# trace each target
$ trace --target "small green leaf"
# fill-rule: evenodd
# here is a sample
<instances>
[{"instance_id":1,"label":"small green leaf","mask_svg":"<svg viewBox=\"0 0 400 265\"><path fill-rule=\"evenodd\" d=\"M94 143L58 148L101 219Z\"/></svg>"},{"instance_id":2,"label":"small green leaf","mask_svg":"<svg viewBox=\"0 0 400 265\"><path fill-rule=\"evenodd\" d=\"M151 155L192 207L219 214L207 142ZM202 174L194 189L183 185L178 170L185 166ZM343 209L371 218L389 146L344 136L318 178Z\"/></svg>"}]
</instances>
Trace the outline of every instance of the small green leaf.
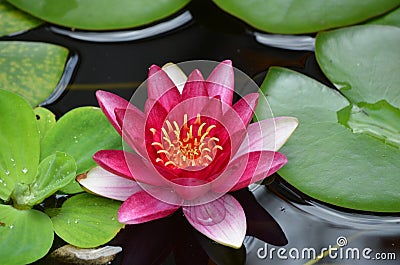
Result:
<instances>
[{"instance_id":1,"label":"small green leaf","mask_svg":"<svg viewBox=\"0 0 400 265\"><path fill-rule=\"evenodd\" d=\"M96 165L92 158L93 154L99 150L108 149L121 149L122 141L120 136L111 125L99 108L89 107L81 107L73 110L67 113L59 119L55 125L46 134L41 144L41 159L57 151L65 152L74 157L77 165L77 174L85 173ZM74 193L82 191L78 183L74 180L72 186L68 185L63 192Z\"/></svg>"},{"instance_id":2,"label":"small green leaf","mask_svg":"<svg viewBox=\"0 0 400 265\"><path fill-rule=\"evenodd\" d=\"M36 116L38 129L39 131L40 139L42 140L47 131L56 123L55 115L49 110L45 108L41 107L38 107L34 109L34 111Z\"/></svg>"},{"instance_id":3,"label":"small green leaf","mask_svg":"<svg viewBox=\"0 0 400 265\"><path fill-rule=\"evenodd\" d=\"M75 178L76 172L76 165L73 157L61 152L57 152L54 154L49 156L41 161L38 168L38 173L33 183L29 184L17 185L14 193L13 194L13 200L15 204L22 206L26 205L29 206L33 206L38 204L61 188L67 185Z\"/></svg>"},{"instance_id":4,"label":"small green leaf","mask_svg":"<svg viewBox=\"0 0 400 265\"><path fill-rule=\"evenodd\" d=\"M8 205L0 205L0 264L5 265L12 265L29 264L43 257L50 249L53 242L54 234L51 219L45 214L35 210L18 210Z\"/></svg>"},{"instance_id":5,"label":"small green leaf","mask_svg":"<svg viewBox=\"0 0 400 265\"><path fill-rule=\"evenodd\" d=\"M0 42L0 88L13 92L22 96L34 107L49 97L56 87L63 73L68 54L68 50L63 47L51 44L36 42L9 41L5 42Z\"/></svg>"},{"instance_id":6,"label":"small green leaf","mask_svg":"<svg viewBox=\"0 0 400 265\"><path fill-rule=\"evenodd\" d=\"M34 112L27 102L19 96L13 93L0 89L0 179L0 199L7 201L17 182L31 183L35 177L39 160L39 136Z\"/></svg>"},{"instance_id":7,"label":"small green leaf","mask_svg":"<svg viewBox=\"0 0 400 265\"><path fill-rule=\"evenodd\" d=\"M36 0L33 2L29 0L7 0L17 7L37 17L49 22L67 27L90 30L109 30L142 26L164 18L176 12L185 6L190 0L154 0L150 1L140 0L119 0L115 1L103 0L82 0L78 1L66 0L62 1L40 0Z\"/></svg>"},{"instance_id":8,"label":"small green leaf","mask_svg":"<svg viewBox=\"0 0 400 265\"><path fill-rule=\"evenodd\" d=\"M399 0L363 0L361 5L360 0L338 0L332 1L310 0L254 0L250 1L236 0L213 0L218 6L227 12L243 20L255 28L268 32L286 34L296 34L316 32L332 28L335 28L359 23L386 12L394 8L399 5Z\"/></svg>"},{"instance_id":9,"label":"small green leaf","mask_svg":"<svg viewBox=\"0 0 400 265\"><path fill-rule=\"evenodd\" d=\"M382 16L372 20L373 21L369 21L368 24L388 25L390 25L400 27L400 7Z\"/></svg>"},{"instance_id":10,"label":"small green leaf","mask_svg":"<svg viewBox=\"0 0 400 265\"><path fill-rule=\"evenodd\" d=\"M17 9L8 3L4 0L0 0L0 37L12 34L23 32L41 25L44 22Z\"/></svg>"},{"instance_id":11,"label":"small green leaf","mask_svg":"<svg viewBox=\"0 0 400 265\"><path fill-rule=\"evenodd\" d=\"M53 223L56 234L68 243L81 248L89 248L98 246L108 242L114 237L123 226L117 219L117 213L121 203L119 202L96 196L86 193L73 196L64 203L59 213L52 218Z\"/></svg>"}]
</instances>

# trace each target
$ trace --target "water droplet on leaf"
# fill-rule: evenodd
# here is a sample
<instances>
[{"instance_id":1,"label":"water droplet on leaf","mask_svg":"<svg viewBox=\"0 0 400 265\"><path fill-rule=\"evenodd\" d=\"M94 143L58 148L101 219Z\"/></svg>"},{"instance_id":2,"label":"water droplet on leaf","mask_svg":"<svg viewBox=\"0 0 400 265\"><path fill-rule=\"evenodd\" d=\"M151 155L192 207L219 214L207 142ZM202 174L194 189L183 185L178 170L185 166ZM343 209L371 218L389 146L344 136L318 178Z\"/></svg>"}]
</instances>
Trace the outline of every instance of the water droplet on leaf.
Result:
<instances>
[{"instance_id":1,"label":"water droplet on leaf","mask_svg":"<svg viewBox=\"0 0 400 265\"><path fill-rule=\"evenodd\" d=\"M28 171L28 169L27 168L23 168L22 171L25 175Z\"/></svg>"}]
</instances>

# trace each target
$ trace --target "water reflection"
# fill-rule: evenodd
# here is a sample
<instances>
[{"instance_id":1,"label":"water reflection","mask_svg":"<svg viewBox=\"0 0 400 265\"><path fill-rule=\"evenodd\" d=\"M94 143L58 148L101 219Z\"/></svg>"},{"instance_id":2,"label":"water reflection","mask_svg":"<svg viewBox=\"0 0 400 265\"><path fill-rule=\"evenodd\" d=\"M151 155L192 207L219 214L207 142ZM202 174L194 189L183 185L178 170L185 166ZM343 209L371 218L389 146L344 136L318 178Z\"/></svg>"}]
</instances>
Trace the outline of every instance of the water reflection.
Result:
<instances>
[{"instance_id":1,"label":"water reflection","mask_svg":"<svg viewBox=\"0 0 400 265\"><path fill-rule=\"evenodd\" d=\"M169 256L171 258L162 264L192 264L196 265L219 264L243 264L247 258L247 252L244 245L239 249L235 249L218 244L201 234L190 225L183 216L182 210L169 217L137 225L127 225L110 244L123 247L122 264L160 264ZM266 212L264 208L259 205L254 196L248 189L244 189L231 194L241 203L245 212L248 226L247 235L256 237L266 243L281 246L287 244L287 239L280 226L271 215Z\"/></svg>"},{"instance_id":2,"label":"water reflection","mask_svg":"<svg viewBox=\"0 0 400 265\"><path fill-rule=\"evenodd\" d=\"M288 244L281 250L281 256L277 256L279 247L254 239L247 243L248 254L247 259L247 264L257 265L266 264L315 264L319 260L318 264L397 264L400 257L400 215L396 214L386 215L377 215L369 213L354 212L333 208L311 200L297 193L282 180L278 179L268 187L262 186L255 190L254 194L258 201L280 224L284 232L288 237ZM308 254L311 250L315 252L316 260L312 260ZM294 202L287 198L297 198ZM332 252L328 252L329 247L333 248ZM380 258L384 258L387 260L378 260ZM306 253L304 258L302 252ZM291 192L291 196L286 195Z\"/></svg>"},{"instance_id":3,"label":"water reflection","mask_svg":"<svg viewBox=\"0 0 400 265\"><path fill-rule=\"evenodd\" d=\"M314 51L315 47L315 38L310 36L302 35L290 35L270 34L266 33L254 32L254 34L256 41L264 45L290 50Z\"/></svg>"},{"instance_id":4,"label":"water reflection","mask_svg":"<svg viewBox=\"0 0 400 265\"><path fill-rule=\"evenodd\" d=\"M72 54L67 61L64 70L63 74L58 84L52 93L45 101L38 105L42 106L50 104L55 102L62 94L70 82L76 66L77 66L78 60L78 55L76 54Z\"/></svg>"},{"instance_id":5,"label":"water reflection","mask_svg":"<svg viewBox=\"0 0 400 265\"><path fill-rule=\"evenodd\" d=\"M53 26L49 29L55 33L63 35L68 36L75 39L93 42L121 42L137 40L143 39L156 36L178 28L184 25L192 20L192 16L189 10L169 20L146 28L120 31L99 32L79 31L73 31Z\"/></svg>"}]
</instances>

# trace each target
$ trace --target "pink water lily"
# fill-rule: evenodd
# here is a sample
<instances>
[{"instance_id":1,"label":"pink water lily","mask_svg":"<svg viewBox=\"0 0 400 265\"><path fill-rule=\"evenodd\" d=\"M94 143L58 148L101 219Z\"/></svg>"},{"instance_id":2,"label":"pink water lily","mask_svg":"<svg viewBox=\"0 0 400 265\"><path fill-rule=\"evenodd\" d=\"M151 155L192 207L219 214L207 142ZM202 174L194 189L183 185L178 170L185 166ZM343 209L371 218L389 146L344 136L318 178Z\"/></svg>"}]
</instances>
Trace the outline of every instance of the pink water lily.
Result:
<instances>
[{"instance_id":1,"label":"pink water lily","mask_svg":"<svg viewBox=\"0 0 400 265\"><path fill-rule=\"evenodd\" d=\"M101 108L112 124L134 151L104 150L97 152L93 157L99 166L90 171L85 178L78 179L81 185L99 195L123 201L118 214L119 221L126 224L137 224L165 217L181 208L188 222L197 230L216 242L236 248L241 247L246 231L246 217L240 204L229 192L241 189L272 174L281 168L287 161L286 156L276 151L282 146L297 127L298 121L292 117L278 117L249 124L258 101L259 93L249 93L232 105L234 90L234 72L230 61L224 61L215 68L205 81L199 70L193 71L187 79L175 66L164 69L154 65L150 68L147 83L148 95L143 112L122 98L108 92L100 91L96 93Z\"/></svg>"}]
</instances>

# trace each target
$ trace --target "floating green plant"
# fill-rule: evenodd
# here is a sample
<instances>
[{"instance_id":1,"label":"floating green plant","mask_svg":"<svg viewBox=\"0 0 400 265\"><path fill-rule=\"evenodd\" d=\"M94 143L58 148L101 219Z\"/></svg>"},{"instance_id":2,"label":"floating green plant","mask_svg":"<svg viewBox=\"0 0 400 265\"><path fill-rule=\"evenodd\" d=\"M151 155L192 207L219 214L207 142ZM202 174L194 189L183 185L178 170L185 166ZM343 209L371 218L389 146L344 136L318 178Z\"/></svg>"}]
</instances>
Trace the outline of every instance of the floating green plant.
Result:
<instances>
[{"instance_id":1,"label":"floating green plant","mask_svg":"<svg viewBox=\"0 0 400 265\"><path fill-rule=\"evenodd\" d=\"M400 133L400 96L398 88L400 77L397 73L400 69L400 29L396 27L370 25L372 26L357 26L318 34L316 44L316 54L319 64L326 75L339 90L341 94L308 77L295 72L280 68L271 68L262 86L275 115L297 115L301 125L282 151L288 154L289 163L278 173L287 181L301 191L316 199L343 207L359 210L382 212L400 212L400 184L398 186L400 153L399 145ZM260 117L266 116L261 106L257 111Z\"/></svg>"},{"instance_id":2,"label":"floating green plant","mask_svg":"<svg viewBox=\"0 0 400 265\"><path fill-rule=\"evenodd\" d=\"M2 147L0 151L0 234L0 264L25 264L30 263L44 256L51 247L55 231L70 231L73 235L66 233L59 234L69 243L80 247L95 246L106 243L117 233L122 226L116 219L116 215L119 203L88 194L84 194L69 198L61 209L51 209L52 216L55 221L53 223L49 216L40 209L47 206L41 204L49 197L72 182L75 178L77 171L89 170L91 166L87 160L91 157L90 151L106 147L116 148L121 145L121 140L98 108L89 107L77 109L68 113L56 123L54 116L51 112L43 108L32 109L28 102L19 96L9 91L0 90L0 143ZM61 222L57 221L65 217L75 220L90 220L86 225L74 226L75 223ZM88 140L73 144L75 141L74 137L67 137L73 133L77 135L91 135ZM63 142L69 144L70 148L54 147L53 139L59 139L65 137ZM88 232L97 229L105 232L92 237L87 236ZM89 205L98 205L97 213L93 214ZM71 124L77 124L80 128L76 128ZM87 119L96 121L90 124Z\"/></svg>"}]
</instances>

